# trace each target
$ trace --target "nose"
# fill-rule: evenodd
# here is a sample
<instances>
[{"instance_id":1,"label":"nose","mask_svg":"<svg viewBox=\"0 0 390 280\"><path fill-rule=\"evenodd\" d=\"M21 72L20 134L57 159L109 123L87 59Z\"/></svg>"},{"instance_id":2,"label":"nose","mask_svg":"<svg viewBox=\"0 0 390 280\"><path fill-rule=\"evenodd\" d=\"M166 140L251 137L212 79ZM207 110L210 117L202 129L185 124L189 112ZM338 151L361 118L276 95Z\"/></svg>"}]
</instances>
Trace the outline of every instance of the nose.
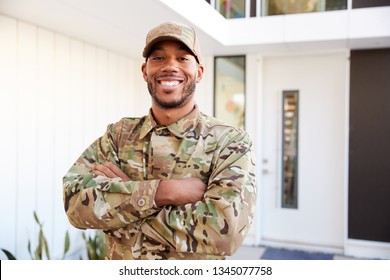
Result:
<instances>
[{"instance_id":1,"label":"nose","mask_svg":"<svg viewBox=\"0 0 390 280\"><path fill-rule=\"evenodd\" d=\"M167 58L166 61L161 69L161 71L166 72L177 72L178 70L178 61L174 58Z\"/></svg>"}]
</instances>

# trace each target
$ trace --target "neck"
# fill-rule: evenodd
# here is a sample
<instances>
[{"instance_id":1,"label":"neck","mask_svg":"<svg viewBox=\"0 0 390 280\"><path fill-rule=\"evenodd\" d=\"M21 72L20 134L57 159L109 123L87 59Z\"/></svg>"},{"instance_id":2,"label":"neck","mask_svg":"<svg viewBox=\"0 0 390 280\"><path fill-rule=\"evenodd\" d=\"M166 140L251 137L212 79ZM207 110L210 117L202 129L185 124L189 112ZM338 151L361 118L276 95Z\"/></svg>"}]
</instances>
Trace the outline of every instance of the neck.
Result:
<instances>
[{"instance_id":1,"label":"neck","mask_svg":"<svg viewBox=\"0 0 390 280\"><path fill-rule=\"evenodd\" d=\"M153 115L158 125L169 125L176 122L188 114L194 109L195 103L193 102L188 102L188 104L186 104L182 107L169 109L163 108L154 103L152 105L152 109Z\"/></svg>"}]
</instances>

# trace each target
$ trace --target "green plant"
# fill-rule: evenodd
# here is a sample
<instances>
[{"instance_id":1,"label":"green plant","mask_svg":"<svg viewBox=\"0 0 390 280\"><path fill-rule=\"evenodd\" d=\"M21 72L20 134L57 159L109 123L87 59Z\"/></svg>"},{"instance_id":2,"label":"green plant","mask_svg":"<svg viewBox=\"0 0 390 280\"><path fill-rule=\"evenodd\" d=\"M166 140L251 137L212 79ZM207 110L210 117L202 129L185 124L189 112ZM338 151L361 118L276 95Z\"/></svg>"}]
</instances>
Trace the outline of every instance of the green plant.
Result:
<instances>
[{"instance_id":1,"label":"green plant","mask_svg":"<svg viewBox=\"0 0 390 280\"><path fill-rule=\"evenodd\" d=\"M93 237L89 236L87 237L84 231L82 234L82 237L85 241L88 258L90 260L104 260L106 256L106 244L105 237L103 231L99 230L97 230L94 235Z\"/></svg>"},{"instance_id":2,"label":"green plant","mask_svg":"<svg viewBox=\"0 0 390 280\"><path fill-rule=\"evenodd\" d=\"M5 249L1 249L7 257L9 260L16 260L15 256L10 252L9 251Z\"/></svg>"},{"instance_id":3,"label":"green plant","mask_svg":"<svg viewBox=\"0 0 390 280\"><path fill-rule=\"evenodd\" d=\"M31 259L40 260L44 259L44 254L46 257L46 259L50 260L51 256L47 240L44 234L43 229L43 225L40 221L36 212L35 211L33 212L35 221L37 223L39 227L38 240L38 244L34 251L34 255L31 249L31 242L29 239L27 248L30 255ZM65 235L64 251L63 254L62 259L64 259L70 247L70 240L68 230ZM10 261L11 260L16 260L16 257L6 249L1 249Z\"/></svg>"}]
</instances>

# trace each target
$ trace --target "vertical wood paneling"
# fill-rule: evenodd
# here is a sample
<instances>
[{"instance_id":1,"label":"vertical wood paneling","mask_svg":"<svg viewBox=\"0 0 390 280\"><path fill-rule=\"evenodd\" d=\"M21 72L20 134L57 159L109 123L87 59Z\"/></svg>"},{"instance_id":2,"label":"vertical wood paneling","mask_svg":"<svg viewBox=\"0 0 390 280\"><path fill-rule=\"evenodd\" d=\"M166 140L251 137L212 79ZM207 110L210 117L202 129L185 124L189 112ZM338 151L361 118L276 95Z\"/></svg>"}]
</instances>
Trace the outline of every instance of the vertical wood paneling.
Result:
<instances>
[{"instance_id":1,"label":"vertical wood paneling","mask_svg":"<svg viewBox=\"0 0 390 280\"><path fill-rule=\"evenodd\" d=\"M0 230L0 242L1 247L13 252L16 252L16 238L15 234L16 230L16 190L17 178L16 174L17 160L16 156L17 146L16 140L17 130L16 122L17 114L16 70L17 52L16 48L17 42L17 24L15 20L0 16L0 99L0 122L1 126L0 141L0 153L2 157L0 164L1 183L0 187L1 191L0 202L2 211L7 210L7 212L3 212L0 217L0 221L2 225L2 230Z\"/></svg>"},{"instance_id":2,"label":"vertical wood paneling","mask_svg":"<svg viewBox=\"0 0 390 280\"><path fill-rule=\"evenodd\" d=\"M125 102L121 105L125 106L123 108L123 116L137 116L135 108L137 107L135 100L136 100L136 94L140 94L136 90L136 86L134 80L134 72L138 73L138 75L142 77L141 71L140 68L141 66L136 63L134 68L134 63L133 61L128 59L126 62L126 72L124 75L124 82L123 86L124 98ZM144 82L143 87L144 89L146 86ZM147 114L145 110L144 114L140 114L142 115Z\"/></svg>"},{"instance_id":3,"label":"vertical wood paneling","mask_svg":"<svg viewBox=\"0 0 390 280\"><path fill-rule=\"evenodd\" d=\"M69 93L70 89L70 39L62 35L54 34L54 80L53 101L55 129L53 133L54 137L54 195L53 226L56 234L56 241L52 247L55 252L60 252L62 248L63 235L65 231L69 227L64 213L62 201L62 178L66 171L71 166L70 149L70 143L69 138L71 134L69 125L70 103Z\"/></svg>"},{"instance_id":4,"label":"vertical wood paneling","mask_svg":"<svg viewBox=\"0 0 390 280\"><path fill-rule=\"evenodd\" d=\"M126 90L125 86L126 86L127 65L126 60L122 58L124 57L118 56L118 73L117 77L118 79L117 84L118 100L121 101L116 103L118 104L117 111L117 115L120 117L118 118L123 117L128 115L130 113L125 111L127 100Z\"/></svg>"},{"instance_id":5,"label":"vertical wood paneling","mask_svg":"<svg viewBox=\"0 0 390 280\"><path fill-rule=\"evenodd\" d=\"M142 60L137 60L135 65L136 65L132 78L134 82L134 88L132 92L134 92L134 97L131 102L134 102L135 108L134 113L138 116L142 116L148 113L148 109L150 108L151 100L149 93L147 89L147 86L143 78L141 70L141 66L144 61Z\"/></svg>"},{"instance_id":6,"label":"vertical wood paneling","mask_svg":"<svg viewBox=\"0 0 390 280\"><path fill-rule=\"evenodd\" d=\"M118 80L118 97L121 102L118 102L119 107L118 108L118 115L121 117L134 116L134 102L131 102L132 98L131 94L135 92L131 88L131 80L132 72L129 70L131 69L129 61L124 57L119 57Z\"/></svg>"},{"instance_id":7,"label":"vertical wood paneling","mask_svg":"<svg viewBox=\"0 0 390 280\"><path fill-rule=\"evenodd\" d=\"M56 187L54 177L54 167L53 163L54 159L54 110L53 106L54 102L54 96L53 92L54 88L54 37L53 33L40 28L37 34L37 104L36 108L37 112L36 132L37 146L37 157L36 162L37 178L36 195L37 193L36 206L37 213L44 224L45 234L50 244L54 243L55 239L52 215L54 208L54 190Z\"/></svg>"},{"instance_id":8,"label":"vertical wood paneling","mask_svg":"<svg viewBox=\"0 0 390 280\"><path fill-rule=\"evenodd\" d=\"M107 122L110 123L116 122L118 119L117 112L118 114L118 103L123 101L119 99L118 89L117 91L118 86L118 82L117 75L118 70L117 55L113 53L108 53L107 62L107 93L106 97L107 117Z\"/></svg>"},{"instance_id":9,"label":"vertical wood paneling","mask_svg":"<svg viewBox=\"0 0 390 280\"><path fill-rule=\"evenodd\" d=\"M24 258L28 257L26 250L29 237L34 247L36 244L36 227L33 218L32 212L36 209L37 186L37 101L37 28L19 21L18 26L18 43L17 47L18 51L17 71L18 99L17 123L18 133L16 141L18 146L17 158L18 162L17 171L17 229L16 233L17 241L17 254Z\"/></svg>"},{"instance_id":10,"label":"vertical wood paneling","mask_svg":"<svg viewBox=\"0 0 390 280\"><path fill-rule=\"evenodd\" d=\"M70 157L72 161L76 159L80 154L83 150L79 143L83 143L83 129L84 115L85 99L84 95L85 89L83 86L84 80L84 61L83 44L80 42L73 39L70 42L70 70L69 74L70 80L69 79L70 86L68 94L69 98L69 113L70 135L68 136L70 141Z\"/></svg>"},{"instance_id":11,"label":"vertical wood paneling","mask_svg":"<svg viewBox=\"0 0 390 280\"><path fill-rule=\"evenodd\" d=\"M107 51L102 49L97 49L97 90L96 94L97 110L97 117L96 121L97 125L97 132L102 133L106 130L107 124L107 117L108 111L107 104L107 100L109 97L107 90L108 88L106 79L108 74L108 56Z\"/></svg>"},{"instance_id":12,"label":"vertical wood paneling","mask_svg":"<svg viewBox=\"0 0 390 280\"><path fill-rule=\"evenodd\" d=\"M84 145L85 147L90 144L99 136L96 131L97 105L97 100L96 96L97 92L97 84L96 77L97 79L96 60L96 48L92 46L88 45L84 48L85 52L85 76L84 80L85 96L84 103L85 105L83 109L84 113L84 122L83 126L84 138Z\"/></svg>"}]
</instances>

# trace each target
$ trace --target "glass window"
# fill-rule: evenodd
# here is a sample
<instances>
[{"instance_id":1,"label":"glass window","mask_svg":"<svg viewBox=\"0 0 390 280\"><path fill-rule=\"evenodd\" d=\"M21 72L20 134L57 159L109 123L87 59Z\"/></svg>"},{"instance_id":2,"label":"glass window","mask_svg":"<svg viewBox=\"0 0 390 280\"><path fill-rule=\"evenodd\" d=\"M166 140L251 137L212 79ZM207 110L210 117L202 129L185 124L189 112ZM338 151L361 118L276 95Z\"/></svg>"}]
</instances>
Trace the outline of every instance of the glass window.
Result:
<instances>
[{"instance_id":1,"label":"glass window","mask_svg":"<svg viewBox=\"0 0 390 280\"><path fill-rule=\"evenodd\" d=\"M257 15L257 0L251 0L250 3L250 17L256 17Z\"/></svg>"},{"instance_id":2,"label":"glass window","mask_svg":"<svg viewBox=\"0 0 390 280\"><path fill-rule=\"evenodd\" d=\"M282 137L282 208L298 208L298 131L298 99L299 95L298 91L283 91L283 106L282 110L283 114Z\"/></svg>"},{"instance_id":3,"label":"glass window","mask_svg":"<svg viewBox=\"0 0 390 280\"><path fill-rule=\"evenodd\" d=\"M347 0L326 0L326 11L337 10L342 10L347 9Z\"/></svg>"},{"instance_id":4,"label":"glass window","mask_svg":"<svg viewBox=\"0 0 390 280\"><path fill-rule=\"evenodd\" d=\"M215 87L214 110L215 117L233 126L244 129L245 127L245 56L230 56L226 57L215 57Z\"/></svg>"},{"instance_id":5,"label":"glass window","mask_svg":"<svg viewBox=\"0 0 390 280\"><path fill-rule=\"evenodd\" d=\"M353 0L352 3L352 7L353 9L358 8L374 7L383 6L390 6L390 1L388 0Z\"/></svg>"},{"instance_id":6,"label":"glass window","mask_svg":"<svg viewBox=\"0 0 390 280\"><path fill-rule=\"evenodd\" d=\"M229 19L234 18L241 18L245 17L245 12L246 0L217 0L216 3L216 8L224 17Z\"/></svg>"},{"instance_id":7,"label":"glass window","mask_svg":"<svg viewBox=\"0 0 390 280\"><path fill-rule=\"evenodd\" d=\"M318 12L333 10L341 10L347 8L347 0L264 0L264 15L272 15L293 14L297 13Z\"/></svg>"}]
</instances>

